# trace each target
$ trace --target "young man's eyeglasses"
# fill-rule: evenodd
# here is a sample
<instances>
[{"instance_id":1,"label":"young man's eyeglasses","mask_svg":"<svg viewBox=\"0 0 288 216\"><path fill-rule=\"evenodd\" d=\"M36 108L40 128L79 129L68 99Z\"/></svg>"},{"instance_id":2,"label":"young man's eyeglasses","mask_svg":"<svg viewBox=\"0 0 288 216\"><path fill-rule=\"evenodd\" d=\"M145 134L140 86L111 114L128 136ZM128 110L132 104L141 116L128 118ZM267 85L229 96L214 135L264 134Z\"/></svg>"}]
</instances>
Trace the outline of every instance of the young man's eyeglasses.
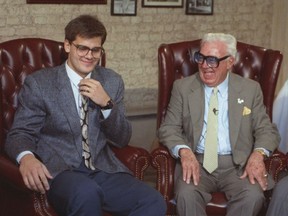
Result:
<instances>
[{"instance_id":1,"label":"young man's eyeglasses","mask_svg":"<svg viewBox=\"0 0 288 216\"><path fill-rule=\"evenodd\" d=\"M198 51L194 53L194 61L199 64L203 64L206 59L206 64L211 68L216 68L218 67L220 62L228 58L229 57L231 56L229 55L227 55L221 58L218 58L214 56L205 56Z\"/></svg>"},{"instance_id":2,"label":"young man's eyeglasses","mask_svg":"<svg viewBox=\"0 0 288 216\"><path fill-rule=\"evenodd\" d=\"M104 53L105 52L104 48L100 47L95 47L91 49L88 47L87 46L74 44L72 41L71 44L72 44L76 47L76 51L79 56L82 57L86 56L89 52L90 50L91 52L91 53L93 57L93 58L97 59L101 58L101 57Z\"/></svg>"}]
</instances>

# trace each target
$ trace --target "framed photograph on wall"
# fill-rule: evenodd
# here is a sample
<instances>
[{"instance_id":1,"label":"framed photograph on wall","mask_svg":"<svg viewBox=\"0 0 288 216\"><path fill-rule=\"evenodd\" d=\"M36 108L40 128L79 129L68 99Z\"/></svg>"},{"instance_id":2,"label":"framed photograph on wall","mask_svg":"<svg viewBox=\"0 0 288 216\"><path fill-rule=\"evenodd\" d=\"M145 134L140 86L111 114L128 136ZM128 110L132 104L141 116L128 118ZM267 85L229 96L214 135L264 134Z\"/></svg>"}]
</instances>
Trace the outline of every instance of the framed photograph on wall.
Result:
<instances>
[{"instance_id":1,"label":"framed photograph on wall","mask_svg":"<svg viewBox=\"0 0 288 216\"><path fill-rule=\"evenodd\" d=\"M137 12L137 0L111 0L111 15L118 16L136 16Z\"/></svg>"},{"instance_id":2,"label":"framed photograph on wall","mask_svg":"<svg viewBox=\"0 0 288 216\"><path fill-rule=\"evenodd\" d=\"M31 2L31 4L35 3L42 4L107 4L107 0L26 0L26 1L29 5Z\"/></svg>"},{"instance_id":3,"label":"framed photograph on wall","mask_svg":"<svg viewBox=\"0 0 288 216\"><path fill-rule=\"evenodd\" d=\"M183 7L183 0L142 0L142 7Z\"/></svg>"},{"instance_id":4,"label":"framed photograph on wall","mask_svg":"<svg viewBox=\"0 0 288 216\"><path fill-rule=\"evenodd\" d=\"M186 9L185 11L187 15L212 15L213 13L213 0L186 0Z\"/></svg>"}]
</instances>

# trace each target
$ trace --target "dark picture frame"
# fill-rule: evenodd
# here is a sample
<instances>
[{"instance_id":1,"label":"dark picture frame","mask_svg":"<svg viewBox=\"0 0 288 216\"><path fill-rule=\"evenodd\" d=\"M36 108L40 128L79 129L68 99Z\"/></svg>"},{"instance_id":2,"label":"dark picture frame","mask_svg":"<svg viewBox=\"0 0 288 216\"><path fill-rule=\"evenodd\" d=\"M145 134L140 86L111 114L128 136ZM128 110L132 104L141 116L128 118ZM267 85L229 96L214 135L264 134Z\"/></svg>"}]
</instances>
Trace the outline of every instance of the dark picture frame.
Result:
<instances>
[{"instance_id":1,"label":"dark picture frame","mask_svg":"<svg viewBox=\"0 0 288 216\"><path fill-rule=\"evenodd\" d=\"M26 3L31 4L37 3L40 4L107 4L107 0L26 0Z\"/></svg>"},{"instance_id":2,"label":"dark picture frame","mask_svg":"<svg viewBox=\"0 0 288 216\"><path fill-rule=\"evenodd\" d=\"M214 0L186 0L186 9L185 11L186 15L212 15L213 13L213 8Z\"/></svg>"},{"instance_id":3,"label":"dark picture frame","mask_svg":"<svg viewBox=\"0 0 288 216\"><path fill-rule=\"evenodd\" d=\"M136 16L137 14L137 0L111 0L111 15L114 16Z\"/></svg>"},{"instance_id":4,"label":"dark picture frame","mask_svg":"<svg viewBox=\"0 0 288 216\"><path fill-rule=\"evenodd\" d=\"M183 6L183 0L142 0L142 7L175 7L182 8Z\"/></svg>"}]
</instances>

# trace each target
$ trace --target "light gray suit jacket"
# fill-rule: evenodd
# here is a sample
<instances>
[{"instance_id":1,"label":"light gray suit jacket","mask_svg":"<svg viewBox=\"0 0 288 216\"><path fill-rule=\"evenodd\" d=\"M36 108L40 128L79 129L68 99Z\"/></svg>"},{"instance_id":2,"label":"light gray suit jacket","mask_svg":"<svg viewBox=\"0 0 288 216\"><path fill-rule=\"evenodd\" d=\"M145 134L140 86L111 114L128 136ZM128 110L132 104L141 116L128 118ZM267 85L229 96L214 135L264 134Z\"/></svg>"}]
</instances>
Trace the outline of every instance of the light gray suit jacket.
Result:
<instances>
[{"instance_id":1,"label":"light gray suit jacket","mask_svg":"<svg viewBox=\"0 0 288 216\"><path fill-rule=\"evenodd\" d=\"M11 158L15 159L19 153L28 150L36 154L47 167L51 174L54 176L65 170L70 169L77 168L82 161L82 152L80 119L77 110L74 97L69 79L66 72L65 64L54 68L46 68L34 73L26 78L22 89L19 95L19 102L12 127L7 136L5 148L7 153ZM104 120L99 106L98 106L90 100L88 109L89 121L88 137L91 153L95 167L108 173L119 172L130 172L116 157L107 143L108 140L118 147L122 147L128 144L131 137L131 126L125 116L125 111L123 102L124 88L124 84L121 76L109 69L97 66L91 74L91 78L98 80L115 103L115 104L108 118Z\"/></svg>"},{"instance_id":2,"label":"light gray suit jacket","mask_svg":"<svg viewBox=\"0 0 288 216\"><path fill-rule=\"evenodd\" d=\"M277 129L271 122L263 104L263 95L259 83L232 73L229 74L228 95L228 99L229 133L233 159L235 164L243 168L245 165L249 156L254 148L262 147L273 152L279 143L280 139ZM175 81L174 84L170 101L167 111L165 119L158 132L160 142L167 146L169 150L180 144L186 144L195 152L200 138L204 122L204 112L205 100L203 84L198 73L197 74L181 79ZM180 164L178 161L176 169L180 172Z\"/></svg>"}]
</instances>

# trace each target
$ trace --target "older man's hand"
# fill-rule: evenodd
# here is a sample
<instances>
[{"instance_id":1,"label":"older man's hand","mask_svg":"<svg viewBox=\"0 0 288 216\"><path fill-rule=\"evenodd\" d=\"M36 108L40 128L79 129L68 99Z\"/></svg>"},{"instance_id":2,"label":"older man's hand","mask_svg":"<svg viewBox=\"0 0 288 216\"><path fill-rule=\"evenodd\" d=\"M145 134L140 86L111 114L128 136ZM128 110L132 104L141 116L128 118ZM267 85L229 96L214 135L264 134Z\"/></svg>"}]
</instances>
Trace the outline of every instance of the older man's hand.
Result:
<instances>
[{"instance_id":1,"label":"older man's hand","mask_svg":"<svg viewBox=\"0 0 288 216\"><path fill-rule=\"evenodd\" d=\"M183 173L183 181L185 181L188 185L190 182L192 177L194 185L198 185L199 184L200 176L199 162L198 162L194 153L189 149L183 148L184 149L180 149L179 154L181 158L182 169Z\"/></svg>"},{"instance_id":2,"label":"older man's hand","mask_svg":"<svg viewBox=\"0 0 288 216\"><path fill-rule=\"evenodd\" d=\"M240 178L243 179L247 177L251 183L251 184L255 184L257 180L261 187L264 191L267 189L268 183L267 177L268 175L265 167L264 160L264 156L260 153L256 151L253 151L249 158L243 174Z\"/></svg>"}]
</instances>

